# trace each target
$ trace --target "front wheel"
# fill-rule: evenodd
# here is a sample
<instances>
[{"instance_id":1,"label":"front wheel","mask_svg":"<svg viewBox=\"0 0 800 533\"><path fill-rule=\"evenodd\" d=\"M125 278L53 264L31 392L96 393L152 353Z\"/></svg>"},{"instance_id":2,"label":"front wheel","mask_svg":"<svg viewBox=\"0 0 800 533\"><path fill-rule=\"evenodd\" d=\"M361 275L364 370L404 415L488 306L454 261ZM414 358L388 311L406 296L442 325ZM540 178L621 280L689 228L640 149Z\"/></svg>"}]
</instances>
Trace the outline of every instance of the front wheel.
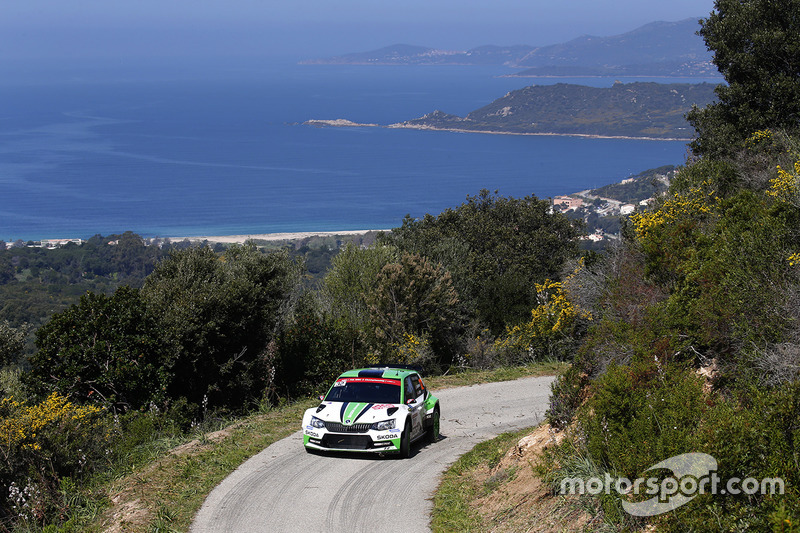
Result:
<instances>
[{"instance_id":1,"label":"front wheel","mask_svg":"<svg viewBox=\"0 0 800 533\"><path fill-rule=\"evenodd\" d=\"M428 442L433 443L437 442L439 438L440 432L440 412L437 407L434 411L431 422L427 429L426 436Z\"/></svg>"},{"instance_id":2,"label":"front wheel","mask_svg":"<svg viewBox=\"0 0 800 533\"><path fill-rule=\"evenodd\" d=\"M401 435L400 450L400 458L407 458L410 456L411 432L411 427L410 422L406 421L405 427Z\"/></svg>"}]
</instances>

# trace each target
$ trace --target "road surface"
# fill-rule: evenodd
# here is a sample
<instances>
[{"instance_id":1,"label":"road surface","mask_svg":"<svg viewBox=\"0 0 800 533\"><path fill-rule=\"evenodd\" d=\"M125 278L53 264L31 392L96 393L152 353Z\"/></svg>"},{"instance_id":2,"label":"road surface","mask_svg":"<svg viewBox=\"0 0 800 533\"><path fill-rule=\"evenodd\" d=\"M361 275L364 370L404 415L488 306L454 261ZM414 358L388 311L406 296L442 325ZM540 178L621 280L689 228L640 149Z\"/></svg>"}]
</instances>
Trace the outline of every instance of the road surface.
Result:
<instances>
[{"instance_id":1,"label":"road surface","mask_svg":"<svg viewBox=\"0 0 800 533\"><path fill-rule=\"evenodd\" d=\"M210 493L191 525L190 533L307 533L341 533L375 532L386 528L411 533L430 531L431 498L439 482L439 475L461 455L480 442L507 431L536 425L541 421L547 405L552 377L539 377L434 391L441 401L441 439L435 444L416 443L409 459L350 454L322 455L307 454L304 450L300 431L271 445L242 465Z\"/></svg>"}]
</instances>

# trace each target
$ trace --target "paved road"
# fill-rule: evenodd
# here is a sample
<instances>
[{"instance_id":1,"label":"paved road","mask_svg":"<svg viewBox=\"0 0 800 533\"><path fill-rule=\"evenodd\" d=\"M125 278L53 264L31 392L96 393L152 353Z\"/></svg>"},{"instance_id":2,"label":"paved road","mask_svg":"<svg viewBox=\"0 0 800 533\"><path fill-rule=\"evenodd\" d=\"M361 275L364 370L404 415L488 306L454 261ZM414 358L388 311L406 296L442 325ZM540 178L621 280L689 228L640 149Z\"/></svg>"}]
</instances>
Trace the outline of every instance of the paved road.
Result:
<instances>
[{"instance_id":1,"label":"paved road","mask_svg":"<svg viewBox=\"0 0 800 533\"><path fill-rule=\"evenodd\" d=\"M432 504L430 499L438 484L439 474L458 457L482 441L507 431L540 423L547 404L552 377L541 377L433 391L441 400L441 440L433 444L414 445L411 457L405 460L357 455L312 455L304 452L300 431L275 443L247 461L211 492L196 517L190 531L194 533L235 533L376 532L391 524L390 529L406 533L427 532Z\"/></svg>"}]
</instances>

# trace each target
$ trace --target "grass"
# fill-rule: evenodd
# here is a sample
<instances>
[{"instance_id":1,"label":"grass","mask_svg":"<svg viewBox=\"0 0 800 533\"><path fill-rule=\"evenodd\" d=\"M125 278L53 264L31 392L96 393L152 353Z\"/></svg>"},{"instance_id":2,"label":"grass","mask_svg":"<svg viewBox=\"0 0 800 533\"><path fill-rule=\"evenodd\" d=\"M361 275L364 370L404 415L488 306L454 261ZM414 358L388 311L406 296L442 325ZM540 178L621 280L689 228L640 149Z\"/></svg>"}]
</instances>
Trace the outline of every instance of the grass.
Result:
<instances>
[{"instance_id":1,"label":"grass","mask_svg":"<svg viewBox=\"0 0 800 533\"><path fill-rule=\"evenodd\" d=\"M491 478L486 482L475 474L480 470L491 469L498 464L508 450L523 437L531 433L532 427L524 429L502 434L495 438L478 444L473 449L462 456L443 474L442 480L433 500L433 509L431 526L434 533L457 532L479 532L486 531L487 525L477 511L472 507L471 502L487 494L496 488L504 480ZM506 473L510 477L514 473Z\"/></svg>"},{"instance_id":2,"label":"grass","mask_svg":"<svg viewBox=\"0 0 800 533\"><path fill-rule=\"evenodd\" d=\"M164 450L164 443L157 445L150 443L150 460L136 460L113 480L104 484L99 490L115 503L84 526L84 531L102 531L113 523L121 523L123 532L187 532L194 516L211 490L245 461L271 444L288 436L298 430L303 411L319 402L315 399L304 400L236 421L222 432L197 437L194 441L185 440L180 443L170 439L171 450ZM427 386L433 390L483 383L511 380L529 376L555 375L566 369L567 365L563 363L544 362L525 366L484 371L468 371L426 378ZM457 463L465 466L476 460L482 461L487 457L498 462L508 447L496 439L478 446L480 459L468 454ZM135 509L135 513L129 509L121 519L119 514L126 505ZM508 438L509 444L515 440L513 436Z\"/></svg>"},{"instance_id":3,"label":"grass","mask_svg":"<svg viewBox=\"0 0 800 533\"><path fill-rule=\"evenodd\" d=\"M558 375L564 372L568 367L567 363L555 361L544 361L521 366L506 367L490 370L476 370L468 369L460 372L438 376L426 377L425 381L432 390L442 389L486 383L515 380L524 377Z\"/></svg>"},{"instance_id":4,"label":"grass","mask_svg":"<svg viewBox=\"0 0 800 533\"><path fill-rule=\"evenodd\" d=\"M297 431L303 411L318 402L309 399L278 408L240 420L225 431L224 435L196 439L162 454L147 464L108 484L104 491L112 498L120 503L135 503L141 513L124 519L122 531L137 532L160 531L187 531L194 515L212 489L242 463L271 444ZM117 522L113 514L121 506L117 505L96 518L87 528L92 531L103 531L112 521Z\"/></svg>"}]
</instances>

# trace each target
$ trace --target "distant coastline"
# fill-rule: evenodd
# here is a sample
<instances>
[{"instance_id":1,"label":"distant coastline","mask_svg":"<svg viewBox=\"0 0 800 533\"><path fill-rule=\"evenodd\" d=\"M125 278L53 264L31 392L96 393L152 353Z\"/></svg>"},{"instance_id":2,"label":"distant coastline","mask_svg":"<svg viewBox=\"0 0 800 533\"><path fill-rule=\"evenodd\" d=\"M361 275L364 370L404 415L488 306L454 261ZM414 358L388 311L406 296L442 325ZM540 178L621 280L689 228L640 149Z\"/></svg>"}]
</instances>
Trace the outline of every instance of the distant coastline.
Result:
<instances>
[{"instance_id":1,"label":"distant coastline","mask_svg":"<svg viewBox=\"0 0 800 533\"><path fill-rule=\"evenodd\" d=\"M340 237L366 236L370 234L382 232L392 232L391 228L384 229L370 229L327 231L308 231L246 234L206 236L166 236L146 237L139 235L147 242L168 240L174 243L188 241L194 243L206 242L228 244L243 244L248 241L293 241L316 237ZM25 242L29 246L48 248L57 248L70 243L81 245L86 242L89 238L43 238L41 239L11 239L5 242L10 244L19 240ZM116 240L111 240L108 244L117 244ZM110 234L106 237L116 236L119 234Z\"/></svg>"},{"instance_id":2,"label":"distant coastline","mask_svg":"<svg viewBox=\"0 0 800 533\"><path fill-rule=\"evenodd\" d=\"M291 241L314 237L354 236L365 235L374 232L388 232L392 229L364 229L362 230L322 231L317 232L311 231L256 234L225 235L219 236L193 236L167 237L174 242L179 242L187 240L191 242L201 242L206 241L215 243L230 244L242 244L250 240L257 241Z\"/></svg>"},{"instance_id":3,"label":"distant coastline","mask_svg":"<svg viewBox=\"0 0 800 533\"><path fill-rule=\"evenodd\" d=\"M399 123L384 125L369 123L358 123L345 119L310 119L301 124L319 127L377 127L391 129L405 129L439 131L461 133L470 133L500 135L543 136L576 137L581 138L662 141L678 141L687 142L691 141L692 137L680 138L650 137L641 136L622 136L591 134L544 132L514 132L498 130L483 130L460 128L446 128L427 125L422 125Z\"/></svg>"}]
</instances>

